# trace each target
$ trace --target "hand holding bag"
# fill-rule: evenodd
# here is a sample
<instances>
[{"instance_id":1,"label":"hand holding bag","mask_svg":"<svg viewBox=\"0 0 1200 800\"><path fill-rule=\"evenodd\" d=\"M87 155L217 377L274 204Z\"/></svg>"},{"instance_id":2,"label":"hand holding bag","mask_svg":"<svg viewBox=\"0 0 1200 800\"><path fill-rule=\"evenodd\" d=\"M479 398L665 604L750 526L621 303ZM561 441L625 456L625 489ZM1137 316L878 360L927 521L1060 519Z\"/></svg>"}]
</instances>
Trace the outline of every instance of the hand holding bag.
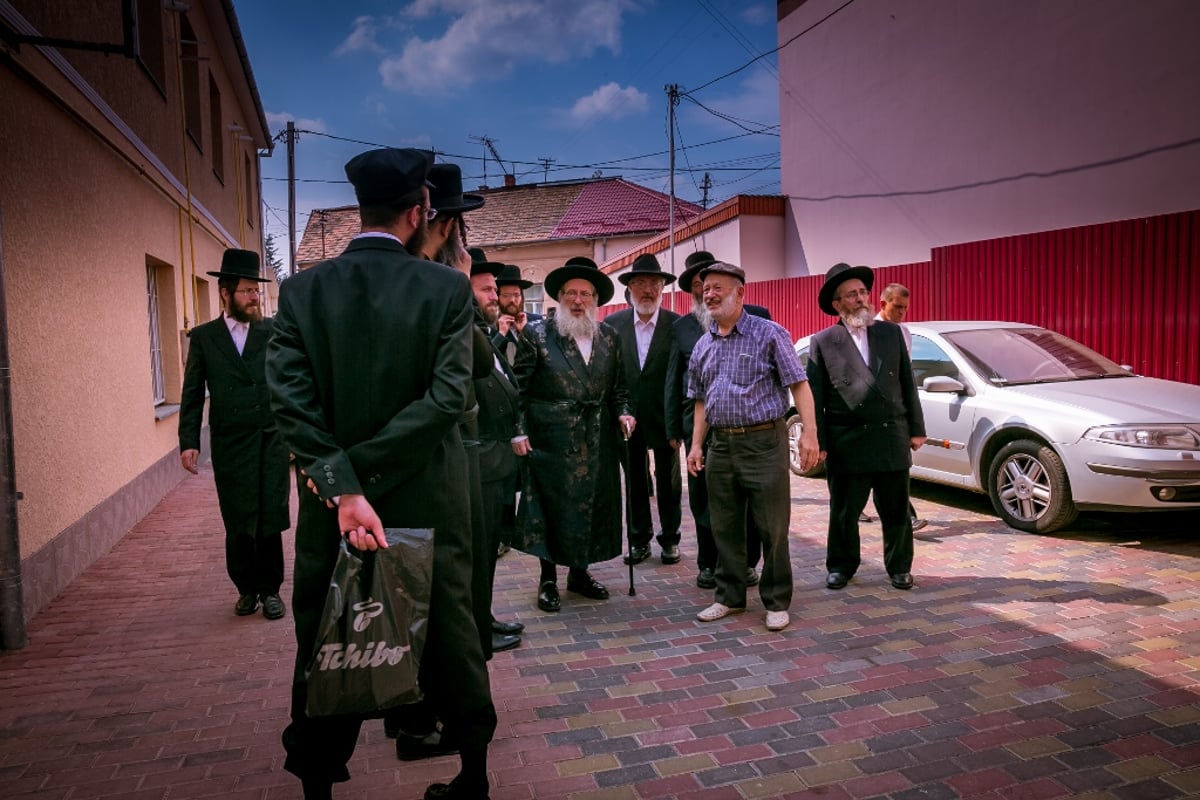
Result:
<instances>
[{"instance_id":1,"label":"hand holding bag","mask_svg":"<svg viewBox=\"0 0 1200 800\"><path fill-rule=\"evenodd\" d=\"M323 610L316 648L307 669L307 716L314 717L348 714L368 715L422 698L417 679L427 631L433 555L433 531L429 529L388 528L384 530L389 547L367 552L356 550L343 537Z\"/></svg>"}]
</instances>

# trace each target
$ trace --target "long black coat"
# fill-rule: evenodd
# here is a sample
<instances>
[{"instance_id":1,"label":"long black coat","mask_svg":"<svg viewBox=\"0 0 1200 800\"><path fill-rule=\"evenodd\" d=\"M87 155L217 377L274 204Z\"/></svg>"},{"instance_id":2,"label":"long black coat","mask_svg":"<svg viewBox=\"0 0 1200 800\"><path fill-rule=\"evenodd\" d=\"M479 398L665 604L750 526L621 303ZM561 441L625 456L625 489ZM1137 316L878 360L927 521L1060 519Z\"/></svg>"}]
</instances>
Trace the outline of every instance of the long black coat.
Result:
<instances>
[{"instance_id":1,"label":"long black coat","mask_svg":"<svg viewBox=\"0 0 1200 800\"><path fill-rule=\"evenodd\" d=\"M621 437L618 416L629 413L625 375L616 333L602 322L594 339L590 361L586 365L574 340L560 335L553 319L539 326L526 325L514 369L521 389L524 432L528 434L531 445L513 547L566 566L580 567L614 558L622 553L622 501L619 460Z\"/></svg>"},{"instance_id":2,"label":"long black coat","mask_svg":"<svg viewBox=\"0 0 1200 800\"><path fill-rule=\"evenodd\" d=\"M206 387L210 398L209 421L213 469L220 508L228 536L256 536L276 534L290 527L288 504L289 489L288 453L271 412L265 373L265 354L272 330L271 318L250 324L243 354L239 355L223 316L192 329L181 395L178 436L181 450L199 449Z\"/></svg>"},{"instance_id":3,"label":"long black coat","mask_svg":"<svg viewBox=\"0 0 1200 800\"><path fill-rule=\"evenodd\" d=\"M639 365L635 327L635 310L627 309L608 316L604 321L616 331L620 340L623 362L633 415L637 418L637 429L642 435L647 446L651 448L664 448L669 446L664 410L668 363L674 344L674 325L680 315L661 308L644 365Z\"/></svg>"},{"instance_id":4,"label":"long black coat","mask_svg":"<svg viewBox=\"0 0 1200 800\"><path fill-rule=\"evenodd\" d=\"M830 472L861 473L907 470L911 465L911 437L925 435L924 419L906 345L899 325L884 321L877 321L867 328L870 366L865 363L844 324L840 322L814 335L810 342L810 356L806 372L814 398L819 446L827 455L826 467Z\"/></svg>"},{"instance_id":5,"label":"long black coat","mask_svg":"<svg viewBox=\"0 0 1200 800\"><path fill-rule=\"evenodd\" d=\"M267 366L272 403L281 433L324 499L345 494L365 494L386 527L433 527L435 547L429 631L422 668L422 686L431 675L430 693L440 717L453 727L463 746L484 746L490 739L496 723L480 641L471 606L472 553L467 459L459 429L471 386L474 309L470 283L463 273L410 256L399 242L385 237L356 237L342 254L283 282ZM303 663L314 647L317 626L340 540L336 514L305 491L297 525L294 599L298 652L292 704L302 703Z\"/></svg>"}]
</instances>

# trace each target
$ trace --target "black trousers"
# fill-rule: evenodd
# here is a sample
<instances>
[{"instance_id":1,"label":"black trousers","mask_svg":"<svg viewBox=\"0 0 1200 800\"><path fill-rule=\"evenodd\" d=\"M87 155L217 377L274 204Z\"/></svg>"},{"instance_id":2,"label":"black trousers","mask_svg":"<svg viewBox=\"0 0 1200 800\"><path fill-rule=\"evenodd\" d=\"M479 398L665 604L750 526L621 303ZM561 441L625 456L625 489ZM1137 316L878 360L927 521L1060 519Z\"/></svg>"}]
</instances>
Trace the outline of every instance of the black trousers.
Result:
<instances>
[{"instance_id":1,"label":"black trousers","mask_svg":"<svg viewBox=\"0 0 1200 800\"><path fill-rule=\"evenodd\" d=\"M793 585L788 538L791 506L786 427L779 419L771 429L739 434L728 434L713 430L707 451L705 468L710 504L710 516L718 553L715 601L730 607L745 607L747 590L745 579L747 517L752 518L759 528L763 550L763 565L758 592L767 611L788 610L792 597Z\"/></svg>"},{"instance_id":2,"label":"black trousers","mask_svg":"<svg viewBox=\"0 0 1200 800\"><path fill-rule=\"evenodd\" d=\"M226 571L240 594L267 595L278 594L284 578L284 558L281 532L253 535L231 534L227 532L225 538Z\"/></svg>"},{"instance_id":3,"label":"black trousers","mask_svg":"<svg viewBox=\"0 0 1200 800\"><path fill-rule=\"evenodd\" d=\"M630 511L633 529L627 532L630 546L642 547L649 544L654 532L650 503L649 453L654 452L654 492L661 529L657 542L664 547L678 545L680 538L682 483L679 449L668 446L649 448L642 433L636 429L628 441L628 462L623 464L628 478Z\"/></svg>"},{"instance_id":4,"label":"black trousers","mask_svg":"<svg viewBox=\"0 0 1200 800\"><path fill-rule=\"evenodd\" d=\"M846 473L828 472L827 479L829 490L829 518L826 563L827 572L839 572L848 577L853 576L861 564L859 519L870 493L874 491L874 504L880 519L883 536L885 569L889 575L911 572L914 553L912 523L909 511L909 470L863 473Z\"/></svg>"},{"instance_id":5,"label":"black trousers","mask_svg":"<svg viewBox=\"0 0 1200 800\"><path fill-rule=\"evenodd\" d=\"M697 536L697 565L699 569L715 569L717 564L717 548L713 532L709 510L709 498L705 473L694 477L689 473L687 478L689 505L695 524ZM751 569L758 564L762 553L761 537L758 527L753 518L748 516L746 520L746 566Z\"/></svg>"}]
</instances>

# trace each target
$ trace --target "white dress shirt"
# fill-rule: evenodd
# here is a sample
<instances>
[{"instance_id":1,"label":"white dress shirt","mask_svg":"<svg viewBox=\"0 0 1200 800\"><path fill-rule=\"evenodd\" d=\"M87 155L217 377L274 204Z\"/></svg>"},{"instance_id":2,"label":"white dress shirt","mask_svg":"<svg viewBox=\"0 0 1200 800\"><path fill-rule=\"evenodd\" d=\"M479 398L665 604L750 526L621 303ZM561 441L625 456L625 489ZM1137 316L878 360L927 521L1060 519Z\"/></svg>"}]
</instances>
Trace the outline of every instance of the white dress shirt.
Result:
<instances>
[{"instance_id":1,"label":"white dress shirt","mask_svg":"<svg viewBox=\"0 0 1200 800\"><path fill-rule=\"evenodd\" d=\"M233 339L233 341L239 355L243 353L248 333L248 324L243 322L238 321L227 315L224 318Z\"/></svg>"},{"instance_id":2,"label":"white dress shirt","mask_svg":"<svg viewBox=\"0 0 1200 800\"><path fill-rule=\"evenodd\" d=\"M656 309L654 313L648 321L643 321L635 310L634 327L639 364L639 368L644 368L645 363L659 317L660 309Z\"/></svg>"}]
</instances>

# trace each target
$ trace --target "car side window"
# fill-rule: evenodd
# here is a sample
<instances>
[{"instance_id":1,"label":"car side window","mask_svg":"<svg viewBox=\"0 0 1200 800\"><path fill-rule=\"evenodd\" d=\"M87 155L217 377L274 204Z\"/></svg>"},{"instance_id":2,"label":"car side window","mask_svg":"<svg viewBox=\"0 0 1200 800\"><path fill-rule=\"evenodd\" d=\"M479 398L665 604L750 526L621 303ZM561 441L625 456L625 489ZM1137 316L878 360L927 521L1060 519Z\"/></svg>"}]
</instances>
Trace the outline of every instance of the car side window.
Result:
<instances>
[{"instance_id":1,"label":"car side window","mask_svg":"<svg viewBox=\"0 0 1200 800\"><path fill-rule=\"evenodd\" d=\"M958 368L946 353L937 345L926 337L914 334L912 340L911 359L915 383L920 386L926 377L939 376L946 376L961 381Z\"/></svg>"}]
</instances>

